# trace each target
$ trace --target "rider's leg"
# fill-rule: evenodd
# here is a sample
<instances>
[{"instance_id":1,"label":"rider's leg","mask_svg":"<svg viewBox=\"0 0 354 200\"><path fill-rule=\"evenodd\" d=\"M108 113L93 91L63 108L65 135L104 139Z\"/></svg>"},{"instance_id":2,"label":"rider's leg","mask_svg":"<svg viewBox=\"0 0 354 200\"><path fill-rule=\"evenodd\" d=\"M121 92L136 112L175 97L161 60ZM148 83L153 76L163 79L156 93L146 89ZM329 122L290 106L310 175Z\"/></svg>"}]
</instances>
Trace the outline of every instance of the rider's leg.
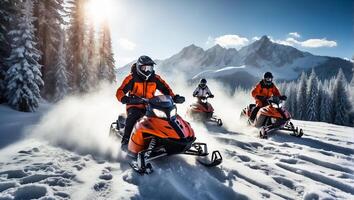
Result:
<instances>
[{"instance_id":1,"label":"rider's leg","mask_svg":"<svg viewBox=\"0 0 354 200\"><path fill-rule=\"evenodd\" d=\"M145 109L137 108L132 107L127 110L127 116L125 128L124 133L122 140L123 145L124 144L128 144L129 139L133 128L136 122L144 115L146 111Z\"/></svg>"}]
</instances>

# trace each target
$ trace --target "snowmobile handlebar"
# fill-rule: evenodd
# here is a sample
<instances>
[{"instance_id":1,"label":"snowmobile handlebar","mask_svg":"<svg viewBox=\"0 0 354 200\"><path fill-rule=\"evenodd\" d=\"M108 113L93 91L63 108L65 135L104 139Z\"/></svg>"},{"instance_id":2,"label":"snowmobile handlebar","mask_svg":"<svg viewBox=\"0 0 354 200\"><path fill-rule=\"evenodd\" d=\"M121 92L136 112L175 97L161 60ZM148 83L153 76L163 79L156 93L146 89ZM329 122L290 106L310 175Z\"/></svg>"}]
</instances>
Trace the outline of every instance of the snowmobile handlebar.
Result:
<instances>
[{"instance_id":1,"label":"snowmobile handlebar","mask_svg":"<svg viewBox=\"0 0 354 200\"><path fill-rule=\"evenodd\" d=\"M270 103L280 104L281 102L286 100L288 98L284 95L280 96L273 96L269 98L266 98L267 103L272 104Z\"/></svg>"},{"instance_id":2,"label":"snowmobile handlebar","mask_svg":"<svg viewBox=\"0 0 354 200\"><path fill-rule=\"evenodd\" d=\"M131 96L129 100L129 104L148 104L150 103L150 99L146 98L144 98L136 96ZM185 102L185 97L181 96L177 94L178 95L176 95L172 97L171 97L174 103L179 104L181 104ZM168 94L167 96L169 96Z\"/></svg>"},{"instance_id":3,"label":"snowmobile handlebar","mask_svg":"<svg viewBox=\"0 0 354 200\"><path fill-rule=\"evenodd\" d=\"M197 97L196 95L196 97L201 99L202 100L207 100L209 98L214 98L214 95L207 95L209 96Z\"/></svg>"}]
</instances>

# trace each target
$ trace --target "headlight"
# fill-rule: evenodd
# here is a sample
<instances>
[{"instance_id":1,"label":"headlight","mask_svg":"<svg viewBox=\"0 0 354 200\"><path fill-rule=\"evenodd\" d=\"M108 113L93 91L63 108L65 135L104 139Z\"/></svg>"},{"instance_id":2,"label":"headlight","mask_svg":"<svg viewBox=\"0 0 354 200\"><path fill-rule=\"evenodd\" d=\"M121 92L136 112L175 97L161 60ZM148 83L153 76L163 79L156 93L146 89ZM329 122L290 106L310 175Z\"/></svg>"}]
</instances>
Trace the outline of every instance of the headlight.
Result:
<instances>
[{"instance_id":1,"label":"headlight","mask_svg":"<svg viewBox=\"0 0 354 200\"><path fill-rule=\"evenodd\" d=\"M178 109L174 108L170 111L170 117L173 117L177 115L177 110Z\"/></svg>"},{"instance_id":2,"label":"headlight","mask_svg":"<svg viewBox=\"0 0 354 200\"><path fill-rule=\"evenodd\" d=\"M283 107L283 103L279 103L279 108Z\"/></svg>"},{"instance_id":3,"label":"headlight","mask_svg":"<svg viewBox=\"0 0 354 200\"><path fill-rule=\"evenodd\" d=\"M157 109L153 109L154 114L158 117L161 118L167 118L167 117L166 113L162 111Z\"/></svg>"}]
</instances>

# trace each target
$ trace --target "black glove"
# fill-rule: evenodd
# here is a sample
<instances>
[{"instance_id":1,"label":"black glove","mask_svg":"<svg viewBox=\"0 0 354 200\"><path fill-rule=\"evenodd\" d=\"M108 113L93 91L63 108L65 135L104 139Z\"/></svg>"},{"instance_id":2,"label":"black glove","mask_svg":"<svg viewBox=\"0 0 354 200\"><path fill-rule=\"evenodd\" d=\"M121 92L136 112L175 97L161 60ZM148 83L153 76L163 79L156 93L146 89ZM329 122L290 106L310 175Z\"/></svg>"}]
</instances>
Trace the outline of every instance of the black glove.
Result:
<instances>
[{"instance_id":1,"label":"black glove","mask_svg":"<svg viewBox=\"0 0 354 200\"><path fill-rule=\"evenodd\" d=\"M207 97L210 98L214 98L214 96L215 95L211 94Z\"/></svg>"},{"instance_id":2,"label":"black glove","mask_svg":"<svg viewBox=\"0 0 354 200\"><path fill-rule=\"evenodd\" d=\"M283 95L279 97L279 99L285 101L287 98L287 96Z\"/></svg>"},{"instance_id":3,"label":"black glove","mask_svg":"<svg viewBox=\"0 0 354 200\"><path fill-rule=\"evenodd\" d=\"M267 99L267 97L258 95L257 94L256 99L257 99L263 102L265 102Z\"/></svg>"},{"instance_id":4,"label":"black glove","mask_svg":"<svg viewBox=\"0 0 354 200\"><path fill-rule=\"evenodd\" d=\"M143 99L141 98L136 97L132 96L133 97L125 96L123 97L121 102L124 104L141 104L145 103Z\"/></svg>"},{"instance_id":5,"label":"black glove","mask_svg":"<svg viewBox=\"0 0 354 200\"><path fill-rule=\"evenodd\" d=\"M176 103L180 104L185 102L185 97L181 96L177 94L173 97L173 101Z\"/></svg>"}]
</instances>

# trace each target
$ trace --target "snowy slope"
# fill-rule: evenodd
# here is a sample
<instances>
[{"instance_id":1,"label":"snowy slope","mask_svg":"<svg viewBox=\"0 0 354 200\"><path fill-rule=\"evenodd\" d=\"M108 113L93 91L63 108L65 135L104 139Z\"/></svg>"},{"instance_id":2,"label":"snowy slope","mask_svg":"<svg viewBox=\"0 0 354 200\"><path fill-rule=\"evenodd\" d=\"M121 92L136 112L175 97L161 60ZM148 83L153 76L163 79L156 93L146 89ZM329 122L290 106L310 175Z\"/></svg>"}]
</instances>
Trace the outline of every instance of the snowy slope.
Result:
<instances>
[{"instance_id":1,"label":"snowy slope","mask_svg":"<svg viewBox=\"0 0 354 200\"><path fill-rule=\"evenodd\" d=\"M210 150L219 149L225 159L220 167L209 169L197 164L194 157L177 155L152 163L155 170L153 174L142 177L131 170L124 154L118 150L119 143L108 138L108 125L124 108L117 104L112 96L114 89L83 97L72 97L53 107L43 114L40 122L34 128L32 121L38 118L37 114L20 113L0 106L0 120L8 115L21 120L30 127L27 137L0 147L0 199L27 199L31 198L66 199L229 199L354 199L354 129L352 128L322 123L298 121L293 122L305 129L305 136L300 139L282 133L272 134L268 140L258 139L256 130L243 125L237 118L240 106L228 107L233 104L242 105L249 100L241 97L241 93L231 99L223 98L222 94L217 94L215 100L211 101L220 117L224 119L225 127L221 128L192 123L199 141L207 142ZM0 135L3 136L9 129L10 121L0 121ZM187 104L179 106L179 112L183 115ZM187 97L187 102L192 102L191 98ZM21 130L12 134L20 134Z\"/></svg>"}]
</instances>

